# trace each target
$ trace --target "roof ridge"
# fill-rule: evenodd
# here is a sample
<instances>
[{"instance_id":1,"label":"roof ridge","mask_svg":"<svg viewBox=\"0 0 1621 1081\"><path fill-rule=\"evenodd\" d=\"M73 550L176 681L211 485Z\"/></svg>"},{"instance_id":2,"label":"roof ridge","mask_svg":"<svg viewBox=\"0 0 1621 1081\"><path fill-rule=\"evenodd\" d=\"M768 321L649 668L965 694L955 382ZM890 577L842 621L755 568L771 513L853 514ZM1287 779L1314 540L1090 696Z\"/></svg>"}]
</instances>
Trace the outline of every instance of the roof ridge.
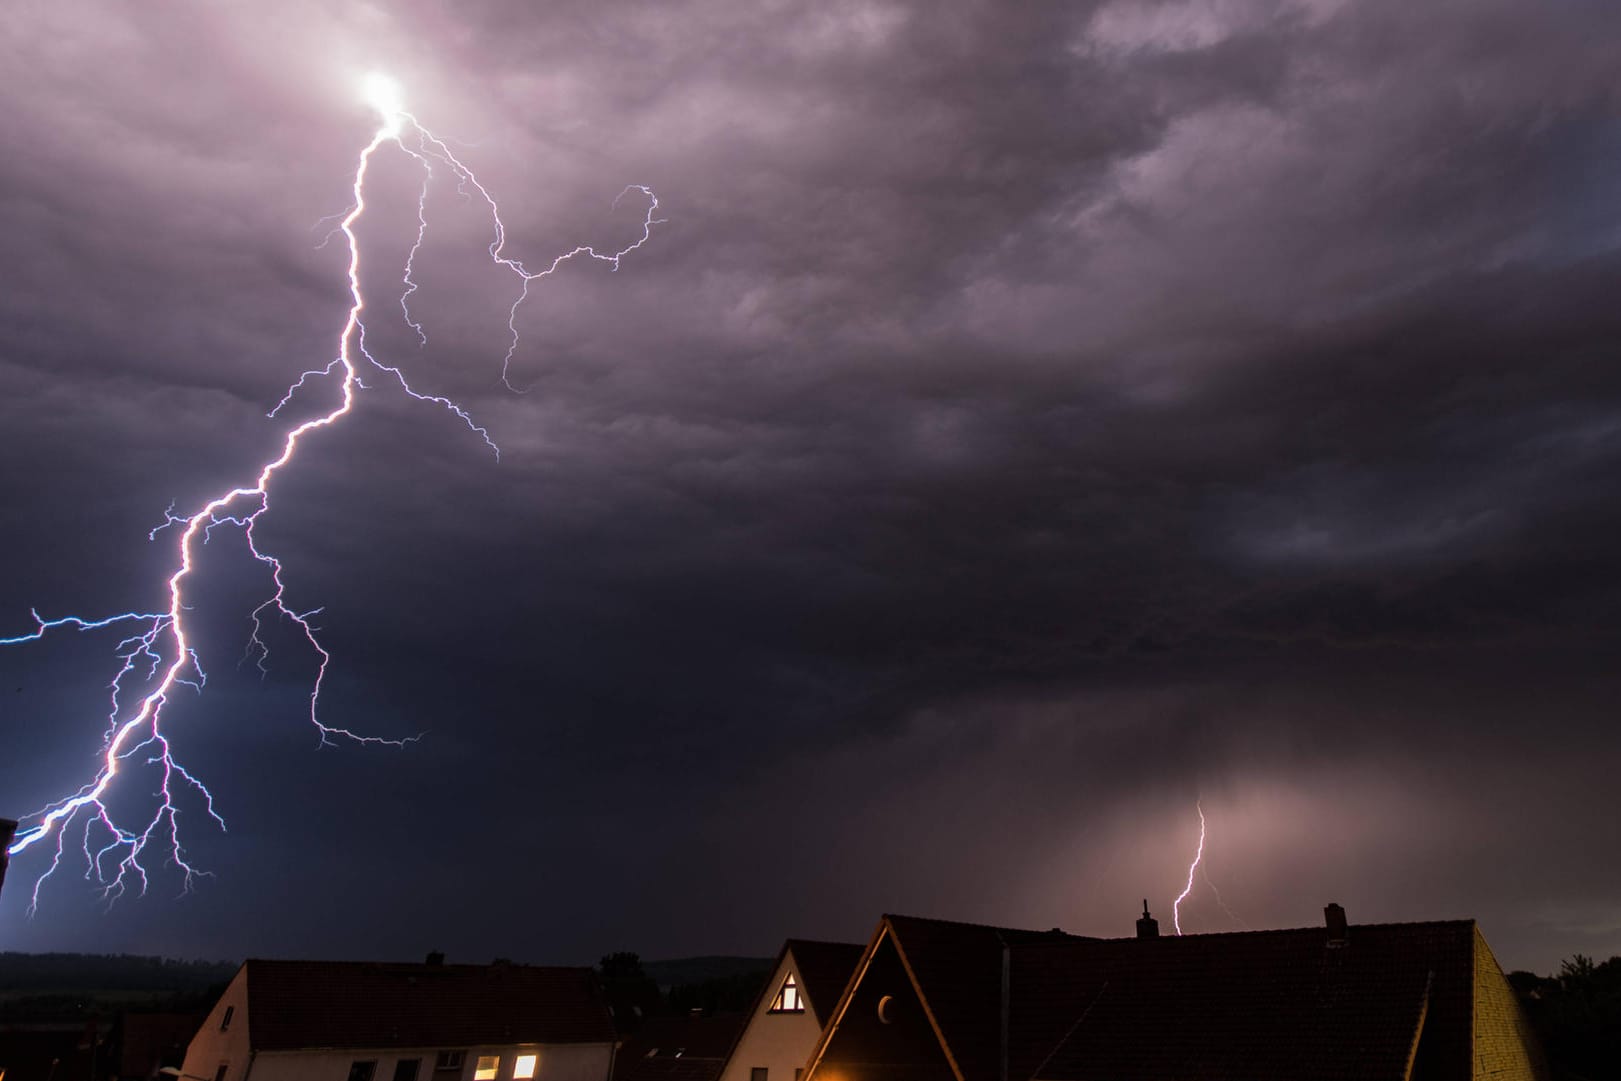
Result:
<instances>
[{"instance_id":1,"label":"roof ridge","mask_svg":"<svg viewBox=\"0 0 1621 1081\"><path fill-rule=\"evenodd\" d=\"M980 923L968 921L909 915L900 913L885 913L881 918L892 921L898 919L918 922L979 929L1000 932L1012 932L1020 934L1041 935L1050 935L1055 931L1066 937L1085 937L1073 935L1058 928L1054 928L1046 930Z\"/></svg>"},{"instance_id":2,"label":"roof ridge","mask_svg":"<svg viewBox=\"0 0 1621 1081\"><path fill-rule=\"evenodd\" d=\"M1231 929L1207 932L1191 932L1182 934L1155 936L1155 941L1173 941L1177 939L1203 939L1275 934L1322 933L1326 930L1323 925L1318 924L1300 927ZM1356 923L1346 925L1350 929L1379 929L1412 928L1438 929L1443 928L1460 929L1478 927L1478 921L1472 917L1454 919L1422 921L1397 921L1374 923ZM1094 938L1088 940L1111 942L1138 941L1137 936L1128 935L1106 938ZM1086 939L1086 936L1070 935L1065 936L1074 939Z\"/></svg>"},{"instance_id":3,"label":"roof ridge","mask_svg":"<svg viewBox=\"0 0 1621 1081\"><path fill-rule=\"evenodd\" d=\"M558 965L508 961L494 961L487 963L446 963L434 964L422 961L299 959L250 957L243 961L243 965L301 965L381 969L385 968L478 971L515 969L548 972L593 972L594 967L586 965Z\"/></svg>"}]
</instances>

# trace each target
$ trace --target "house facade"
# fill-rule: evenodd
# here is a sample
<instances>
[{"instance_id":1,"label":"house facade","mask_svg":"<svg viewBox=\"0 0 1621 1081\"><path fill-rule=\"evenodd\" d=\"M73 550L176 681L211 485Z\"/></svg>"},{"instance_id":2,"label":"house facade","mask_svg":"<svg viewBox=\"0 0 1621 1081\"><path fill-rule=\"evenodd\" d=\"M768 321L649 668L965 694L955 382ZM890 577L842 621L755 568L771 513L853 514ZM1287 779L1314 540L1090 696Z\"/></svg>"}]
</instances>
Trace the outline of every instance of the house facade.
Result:
<instances>
[{"instance_id":1,"label":"house facade","mask_svg":"<svg viewBox=\"0 0 1621 1081\"><path fill-rule=\"evenodd\" d=\"M727 1058L719 1081L800 1081L800 1075L864 950L859 944L789 939L780 951L770 975Z\"/></svg>"},{"instance_id":2,"label":"house facade","mask_svg":"<svg viewBox=\"0 0 1621 1081\"><path fill-rule=\"evenodd\" d=\"M495 964L490 966L249 960L239 969L189 1045L181 1071L185 1081L608 1081L617 1043L612 1019L591 969Z\"/></svg>"}]
</instances>

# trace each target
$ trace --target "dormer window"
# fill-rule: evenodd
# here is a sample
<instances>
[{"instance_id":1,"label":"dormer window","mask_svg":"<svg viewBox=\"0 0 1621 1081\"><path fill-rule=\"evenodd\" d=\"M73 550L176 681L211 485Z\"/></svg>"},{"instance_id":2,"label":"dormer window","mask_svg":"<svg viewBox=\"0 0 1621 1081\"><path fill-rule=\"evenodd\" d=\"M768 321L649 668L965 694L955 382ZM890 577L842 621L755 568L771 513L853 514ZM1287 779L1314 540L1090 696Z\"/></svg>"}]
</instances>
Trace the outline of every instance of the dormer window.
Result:
<instances>
[{"instance_id":1,"label":"dormer window","mask_svg":"<svg viewBox=\"0 0 1621 1081\"><path fill-rule=\"evenodd\" d=\"M785 978L771 1005L769 1012L774 1013L796 1013L803 1012L805 1008L803 1000L799 992L793 972L789 972Z\"/></svg>"}]
</instances>

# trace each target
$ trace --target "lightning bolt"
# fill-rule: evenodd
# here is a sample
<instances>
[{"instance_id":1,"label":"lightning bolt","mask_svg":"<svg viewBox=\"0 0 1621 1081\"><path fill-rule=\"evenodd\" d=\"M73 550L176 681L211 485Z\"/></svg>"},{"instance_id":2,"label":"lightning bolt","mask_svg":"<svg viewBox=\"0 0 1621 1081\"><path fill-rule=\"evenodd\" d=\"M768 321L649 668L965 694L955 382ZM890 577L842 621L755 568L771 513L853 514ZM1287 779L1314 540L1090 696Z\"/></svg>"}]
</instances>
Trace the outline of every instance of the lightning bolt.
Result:
<instances>
[{"instance_id":1,"label":"lightning bolt","mask_svg":"<svg viewBox=\"0 0 1621 1081\"><path fill-rule=\"evenodd\" d=\"M1196 808L1200 822L1198 842L1194 858L1188 869L1187 881L1183 890L1173 903L1173 923L1178 937L1183 934L1179 919L1179 906L1192 892L1194 880L1201 863L1206 837L1206 821L1202 811L1202 805L1196 801Z\"/></svg>"},{"instance_id":2,"label":"lightning bolt","mask_svg":"<svg viewBox=\"0 0 1621 1081\"><path fill-rule=\"evenodd\" d=\"M487 206L495 233L487 249L492 260L522 282L508 314L509 343L502 364L501 381L511 388L510 369L519 347L517 315L534 282L581 256L619 268L621 259L647 242L657 219L658 199L646 185L628 185L613 204L635 191L648 201L640 236L625 248L609 252L578 246L535 271L506 253L507 235L496 201L467 165L403 107L397 83L377 75L366 81L366 97L383 121L357 157L350 208L339 216L327 239L341 235L347 247L348 310L333 361L300 374L268 415L273 420L304 388L323 382L336 389L337 405L286 430L278 453L247 483L222 491L189 514L176 514L172 505L149 539L173 528L176 532L176 564L166 583L166 604L157 611L130 611L92 620L72 615L47 620L33 611L34 630L0 640L0 646L24 645L61 631L95 632L116 629L124 633L114 650L119 664L111 682L107 726L93 776L73 792L28 815L6 852L14 856L54 838L54 855L34 884L28 912L37 911L42 886L62 865L71 838L83 855L86 879L96 882L109 903L133 886L143 894L151 881L144 859L154 848L180 871L183 894L203 872L186 859L180 827L184 795L224 831L225 823L206 784L179 764L164 726L165 709L181 691L201 692L207 680L191 633L186 587L202 544L221 526L240 530L250 554L268 573L270 593L251 613L247 652L263 670L269 653L262 636L267 620L285 620L304 636L318 661L308 698L308 718L323 745L339 740L401 747L420 737L385 739L324 722L319 712L320 694L331 658L311 621L320 610L297 611L287 603L283 562L260 545L255 529L269 509L272 484L303 447L354 411L359 391L370 389L362 374L375 371L410 397L451 412L499 458L499 450L488 431L452 399L414 390L401 369L374 356L367 348L360 246L353 228L365 212L365 182L375 154L386 146L396 147L424 169L415 240L407 256L400 304L406 320L424 344L427 334L410 312L414 263L427 234L427 195L437 165L451 174L462 191L474 190ZM144 765L156 774L155 800L131 822L111 807L111 793L120 777Z\"/></svg>"},{"instance_id":3,"label":"lightning bolt","mask_svg":"<svg viewBox=\"0 0 1621 1081\"><path fill-rule=\"evenodd\" d=\"M1227 914L1234 924L1242 928L1245 924L1244 920L1226 904L1214 882L1209 876L1208 869L1204 867L1201 871L1201 876L1210 890L1218 906Z\"/></svg>"}]
</instances>

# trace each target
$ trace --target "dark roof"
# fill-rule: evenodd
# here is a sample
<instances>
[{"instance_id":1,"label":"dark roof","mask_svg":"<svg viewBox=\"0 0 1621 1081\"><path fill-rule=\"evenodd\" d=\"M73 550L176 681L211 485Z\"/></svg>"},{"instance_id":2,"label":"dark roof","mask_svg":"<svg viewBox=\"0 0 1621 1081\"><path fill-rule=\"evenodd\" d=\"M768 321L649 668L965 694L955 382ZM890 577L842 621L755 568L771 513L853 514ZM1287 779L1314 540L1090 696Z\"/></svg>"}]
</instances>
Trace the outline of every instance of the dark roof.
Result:
<instances>
[{"instance_id":1,"label":"dark roof","mask_svg":"<svg viewBox=\"0 0 1621 1081\"><path fill-rule=\"evenodd\" d=\"M825 1024L861 958L865 946L855 943L828 942L800 939L788 939L784 950L791 952L802 981L800 991L819 1020ZM776 988L767 987L767 994L775 995Z\"/></svg>"},{"instance_id":2,"label":"dark roof","mask_svg":"<svg viewBox=\"0 0 1621 1081\"><path fill-rule=\"evenodd\" d=\"M723 1071L729 1050L743 1026L746 1016L739 1014L723 1014L703 1017L658 1017L647 1019L618 1051L615 1058L612 1081L715 1081Z\"/></svg>"},{"instance_id":3,"label":"dark roof","mask_svg":"<svg viewBox=\"0 0 1621 1081\"><path fill-rule=\"evenodd\" d=\"M118 1075L127 1078L154 1078L161 1067L182 1065L188 1045L206 1016L197 1012L160 1012L156 1013L125 1013L121 1019L120 1056Z\"/></svg>"},{"instance_id":4,"label":"dark roof","mask_svg":"<svg viewBox=\"0 0 1621 1081\"><path fill-rule=\"evenodd\" d=\"M1090 997L1071 1030L1034 1075L1046 1081L1115 1081L1195 1075L1206 1081L1312 1078L1323 1079L1405 1078L1420 1034L1431 1078L1470 1077L1475 929L1472 920L1439 923L1354 926L1344 947L1330 947L1323 928L1114 941L1095 947L1072 968L1072 989Z\"/></svg>"},{"instance_id":5,"label":"dark roof","mask_svg":"<svg viewBox=\"0 0 1621 1081\"><path fill-rule=\"evenodd\" d=\"M1423 1021L1419 1071L1433 1078L1469 1077L1476 929L1473 921L1352 926L1347 946L1331 948L1324 928L1110 940L889 915L885 919L954 1061L967 1081L994 1081L1004 1075L1015 1080L1072 1081L1198 1078L1205 1081L1317 1078L1403 1078ZM1008 992L1006 1044L1002 1036L1004 962Z\"/></svg>"},{"instance_id":6,"label":"dark roof","mask_svg":"<svg viewBox=\"0 0 1621 1081\"><path fill-rule=\"evenodd\" d=\"M250 1043L256 1051L312 1048L465 1047L482 1044L612 1042L615 1037L612 1021L591 969L498 964L487 966L249 960L246 964Z\"/></svg>"},{"instance_id":7,"label":"dark roof","mask_svg":"<svg viewBox=\"0 0 1621 1081\"><path fill-rule=\"evenodd\" d=\"M1044 932L896 915L886 916L902 954L944 1036L951 1055L966 1078L1000 1078L1001 1049L1001 998L1003 951L1062 942L1089 941L1054 930ZM1048 997L1027 998L1029 1009L1016 1019L1028 1047L1010 1048L1010 1063L1050 1049L1066 1023L1074 1017ZM1010 1036L1015 1018L1010 1013Z\"/></svg>"},{"instance_id":8,"label":"dark roof","mask_svg":"<svg viewBox=\"0 0 1621 1081\"><path fill-rule=\"evenodd\" d=\"M662 1054L628 1057L621 1051L615 1058L613 1081L716 1081L724 1070L726 1059L722 1057L692 1057Z\"/></svg>"}]
</instances>

